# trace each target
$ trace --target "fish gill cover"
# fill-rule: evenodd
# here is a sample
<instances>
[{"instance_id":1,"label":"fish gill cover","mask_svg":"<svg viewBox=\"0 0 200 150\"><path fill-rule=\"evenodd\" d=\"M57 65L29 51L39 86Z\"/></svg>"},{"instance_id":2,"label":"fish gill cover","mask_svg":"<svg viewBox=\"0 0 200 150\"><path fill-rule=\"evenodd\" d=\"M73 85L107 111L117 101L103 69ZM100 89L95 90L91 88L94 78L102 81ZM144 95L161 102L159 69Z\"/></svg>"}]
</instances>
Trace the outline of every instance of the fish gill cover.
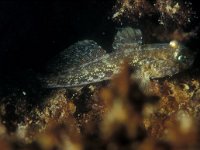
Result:
<instances>
[{"instance_id":1,"label":"fish gill cover","mask_svg":"<svg viewBox=\"0 0 200 150\"><path fill-rule=\"evenodd\" d=\"M200 131L199 125L200 99L200 78L198 69L193 68L188 71L178 74L174 76L150 81L147 90L141 89L134 77L133 69L126 61L120 65L120 72L114 76L110 81L105 81L91 85L87 85L83 88L69 89L65 88L53 89L47 89L39 87L35 87L33 81L29 81L28 87L18 88L9 88L11 92L0 97L0 148L4 150L19 149L33 149L44 150L65 149L70 150L93 149L153 149L199 149ZM159 0L155 1L136 0L118 1L114 7L114 11L113 19L125 25L128 17L128 25L146 21L141 18L146 15L150 15L150 19L155 14L160 16L156 18L157 26L151 26L156 20L151 21L147 18L148 21L151 25L146 24L140 25L149 28L141 31L148 33L154 33L153 37L160 41L172 40L185 41L196 35L195 31L184 32L186 24L190 24L187 19L192 6L184 7L185 3L178 1ZM177 16L181 16L183 12L188 14L178 19ZM164 26L166 32L161 32ZM147 42L152 40L145 39Z\"/></svg>"}]
</instances>

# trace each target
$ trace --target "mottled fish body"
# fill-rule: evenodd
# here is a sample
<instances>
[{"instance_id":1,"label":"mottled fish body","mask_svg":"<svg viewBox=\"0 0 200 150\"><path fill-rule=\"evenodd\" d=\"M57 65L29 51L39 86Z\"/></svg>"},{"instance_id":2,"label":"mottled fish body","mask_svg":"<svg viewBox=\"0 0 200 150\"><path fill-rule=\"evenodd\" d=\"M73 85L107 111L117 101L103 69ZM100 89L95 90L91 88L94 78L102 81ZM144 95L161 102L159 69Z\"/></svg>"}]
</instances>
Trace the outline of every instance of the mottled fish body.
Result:
<instances>
[{"instance_id":1,"label":"mottled fish body","mask_svg":"<svg viewBox=\"0 0 200 150\"><path fill-rule=\"evenodd\" d=\"M120 67L124 60L127 60L132 67L134 68L135 72L135 77L140 79L147 80L150 78L159 78L167 76L171 76L179 72L188 68L192 65L193 60L193 56L189 50L182 45L174 41L169 43L159 44L142 44L142 35L140 30L127 27L117 32L113 45L114 52L108 54L95 42L91 40L86 40L76 43L70 47L59 54L51 63L48 68L49 70L49 75L41 79L45 86L50 88L63 87L73 87L86 85L92 83L98 82L109 79L114 75L118 73L120 69Z\"/></svg>"}]
</instances>

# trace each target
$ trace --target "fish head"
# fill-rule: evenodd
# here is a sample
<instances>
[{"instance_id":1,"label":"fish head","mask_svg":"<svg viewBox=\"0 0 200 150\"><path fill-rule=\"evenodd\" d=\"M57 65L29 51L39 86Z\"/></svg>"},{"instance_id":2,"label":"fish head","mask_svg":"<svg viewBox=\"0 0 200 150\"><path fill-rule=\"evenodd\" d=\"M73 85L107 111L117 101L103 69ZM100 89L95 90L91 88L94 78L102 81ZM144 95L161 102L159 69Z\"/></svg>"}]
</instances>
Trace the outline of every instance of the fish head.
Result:
<instances>
[{"instance_id":1,"label":"fish head","mask_svg":"<svg viewBox=\"0 0 200 150\"><path fill-rule=\"evenodd\" d=\"M169 44L174 50L173 56L175 61L179 64L179 68L180 70L184 70L190 68L192 65L194 61L195 57L194 51L193 53L189 48L188 48L182 44L177 42L178 41L171 41Z\"/></svg>"},{"instance_id":2,"label":"fish head","mask_svg":"<svg viewBox=\"0 0 200 150\"><path fill-rule=\"evenodd\" d=\"M140 67L142 67L141 72L145 73L144 74L143 77L154 78L161 78L169 76L172 76L187 69L191 67L194 61L195 56L193 52L189 49L180 43L179 43L176 41L172 41L168 44L160 44L162 45L156 44L150 47L155 52L151 53L150 52L152 51L148 51L149 57L143 61L141 63Z\"/></svg>"},{"instance_id":3,"label":"fish head","mask_svg":"<svg viewBox=\"0 0 200 150\"><path fill-rule=\"evenodd\" d=\"M172 41L169 43L169 47L165 50L168 51L165 59L164 60L159 62L159 72L160 77L171 76L172 76L178 73L188 69L191 67L194 61L195 55L191 50L182 44L176 41Z\"/></svg>"}]
</instances>

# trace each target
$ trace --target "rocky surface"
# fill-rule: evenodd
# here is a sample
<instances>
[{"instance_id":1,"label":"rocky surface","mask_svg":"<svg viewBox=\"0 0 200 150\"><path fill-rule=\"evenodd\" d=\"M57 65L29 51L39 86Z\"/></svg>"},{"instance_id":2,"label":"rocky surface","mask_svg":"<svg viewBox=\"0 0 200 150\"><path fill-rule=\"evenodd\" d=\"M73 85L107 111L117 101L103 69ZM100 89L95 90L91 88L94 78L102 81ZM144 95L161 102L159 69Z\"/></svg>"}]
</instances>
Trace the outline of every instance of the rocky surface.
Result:
<instances>
[{"instance_id":1,"label":"rocky surface","mask_svg":"<svg viewBox=\"0 0 200 150\"><path fill-rule=\"evenodd\" d=\"M200 94L200 84L198 74L186 72L173 77L164 79L151 81L149 85L148 91L140 89L137 83L133 80L128 66L124 65L120 74L115 77L110 81L108 81L94 85L89 85L79 89L56 89L52 90L42 89L39 96L34 96L22 90L13 90L6 96L1 96L0 107L0 145L2 150L17 149L39 149L43 150L64 149L157 149L181 149L186 147L189 149L198 149L200 146L198 142L200 137L199 130Z\"/></svg>"}]
</instances>

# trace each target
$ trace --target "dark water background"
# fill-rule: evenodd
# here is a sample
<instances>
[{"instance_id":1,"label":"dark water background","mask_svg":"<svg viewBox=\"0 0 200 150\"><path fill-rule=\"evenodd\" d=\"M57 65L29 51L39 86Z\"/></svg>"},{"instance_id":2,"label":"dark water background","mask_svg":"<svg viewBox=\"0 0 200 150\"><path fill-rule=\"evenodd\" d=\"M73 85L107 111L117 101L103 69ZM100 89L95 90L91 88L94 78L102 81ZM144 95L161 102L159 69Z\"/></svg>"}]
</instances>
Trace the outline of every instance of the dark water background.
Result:
<instances>
[{"instance_id":1,"label":"dark water background","mask_svg":"<svg viewBox=\"0 0 200 150\"><path fill-rule=\"evenodd\" d=\"M74 0L58 1L54 2L24 1L19 2L13 1L5 1L0 1L0 51L5 56L1 57L1 67L4 68L0 70L2 72L12 73L12 72L31 68L35 70L40 70L47 60L73 43L79 40L86 39L93 39L103 46L108 46L110 45L115 27L112 21L107 19L109 15L112 16L112 6L114 5L114 1L102 0L97 1L91 0L78 1Z\"/></svg>"},{"instance_id":2,"label":"dark water background","mask_svg":"<svg viewBox=\"0 0 200 150\"><path fill-rule=\"evenodd\" d=\"M3 85L14 82L16 87L24 81L29 82L29 77L39 72L43 71L45 64L55 55L76 41L86 39L92 39L96 41L104 48L109 50L113 41L113 37L119 24L112 21L109 17L112 17L113 13L112 8L116 1L114 0L84 0L80 1L76 0L65 0L52 2L50 1L19 1L21 2L5 0L0 2L0 79L0 84ZM197 16L199 16L199 8L198 1L193 0L192 2L195 11L197 11ZM200 40L198 38L190 43L194 48L198 49ZM199 62L195 61L195 67L198 67ZM193 23L198 25L198 21ZM193 29L193 24L189 27ZM200 59L198 55L197 60Z\"/></svg>"}]
</instances>

